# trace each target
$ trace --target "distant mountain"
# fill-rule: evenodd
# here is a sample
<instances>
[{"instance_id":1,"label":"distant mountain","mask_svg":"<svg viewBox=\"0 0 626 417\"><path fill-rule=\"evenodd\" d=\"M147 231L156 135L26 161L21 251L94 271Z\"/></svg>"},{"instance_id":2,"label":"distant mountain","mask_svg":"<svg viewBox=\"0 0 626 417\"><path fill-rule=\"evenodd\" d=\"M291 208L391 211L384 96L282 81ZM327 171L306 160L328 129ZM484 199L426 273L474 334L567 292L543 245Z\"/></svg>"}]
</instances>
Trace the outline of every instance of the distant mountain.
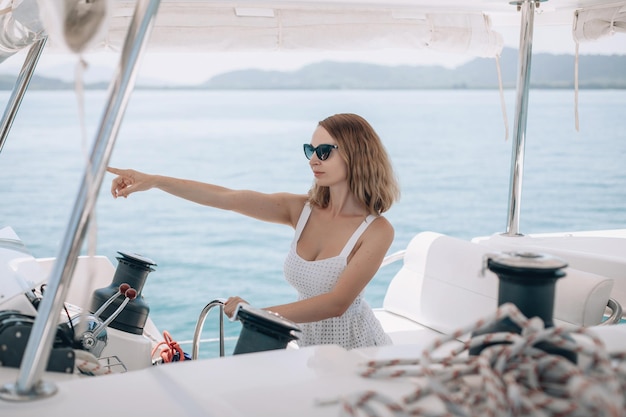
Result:
<instances>
[{"instance_id":1,"label":"distant mountain","mask_svg":"<svg viewBox=\"0 0 626 417\"><path fill-rule=\"evenodd\" d=\"M230 72L213 77L201 86L211 89L401 89L498 88L498 80L496 60L492 58L477 58L452 70L441 66L389 66L359 63L324 62L308 65L297 71L286 72L249 69ZM579 60L579 88L626 88L626 55L580 55ZM541 53L532 56L531 87L538 88L572 88L574 84L574 73L575 57L571 55L557 55ZM503 87L508 88L515 88L517 81L517 50L505 48L500 58Z\"/></svg>"},{"instance_id":2,"label":"distant mountain","mask_svg":"<svg viewBox=\"0 0 626 417\"><path fill-rule=\"evenodd\" d=\"M218 89L234 88L247 89L383 89L408 88L430 88L449 87L455 83L450 81L454 78L455 70L451 70L441 67L417 66L387 66L361 63L325 62L310 64L297 71L288 72L253 70L243 70L235 71L216 76L202 85L207 88Z\"/></svg>"},{"instance_id":3,"label":"distant mountain","mask_svg":"<svg viewBox=\"0 0 626 417\"><path fill-rule=\"evenodd\" d=\"M626 55L579 55L579 87L584 88L626 88ZM531 87L540 88L572 88L574 84L575 56L563 54L559 55L540 53L532 56L531 75ZM497 80L496 66L493 59L479 58L457 68L456 73L464 83L473 88L493 86L494 80ZM500 59L503 83L506 88L515 88L517 81L517 70L518 54L517 50L505 48Z\"/></svg>"},{"instance_id":4,"label":"distant mountain","mask_svg":"<svg viewBox=\"0 0 626 417\"><path fill-rule=\"evenodd\" d=\"M496 60L492 58L477 58L454 69L437 66L390 66L361 63L350 63L326 61L309 65L295 71L270 71L254 69L233 71L218 75L196 86L169 86L155 80L145 80L136 88L237 89L481 89L499 87ZM580 55L579 60L579 88L611 88L626 89L626 55ZM575 59L574 55L559 55L540 53L532 56L531 88L573 88ZM505 48L500 58L500 66L504 88L515 88L517 81L517 68L518 54L516 49ZM74 83L66 78L41 77L35 74L32 79L30 89L74 89ZM13 88L15 76L0 75L0 90L9 90ZM87 76L85 81L87 89L107 89L108 82L91 82Z\"/></svg>"},{"instance_id":5,"label":"distant mountain","mask_svg":"<svg viewBox=\"0 0 626 417\"><path fill-rule=\"evenodd\" d=\"M44 90L56 90L73 88L74 84L72 83L66 82L56 78L44 77L36 75L33 75L29 85L29 89ZM16 76L3 74L0 77L0 90L12 90L15 84Z\"/></svg>"}]
</instances>

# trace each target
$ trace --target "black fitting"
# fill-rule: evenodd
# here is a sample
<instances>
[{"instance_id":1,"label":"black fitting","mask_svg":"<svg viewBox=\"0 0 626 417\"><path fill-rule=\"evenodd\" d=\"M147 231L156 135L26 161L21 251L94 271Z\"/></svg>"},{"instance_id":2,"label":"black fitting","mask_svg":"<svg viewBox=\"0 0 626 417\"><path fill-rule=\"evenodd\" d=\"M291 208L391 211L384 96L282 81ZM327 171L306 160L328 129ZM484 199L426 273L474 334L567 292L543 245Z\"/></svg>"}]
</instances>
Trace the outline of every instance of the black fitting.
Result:
<instances>
[{"instance_id":1,"label":"black fitting","mask_svg":"<svg viewBox=\"0 0 626 417\"><path fill-rule=\"evenodd\" d=\"M300 331L300 328L294 323L275 313L255 308L245 305L240 305L237 310L236 317L242 324L242 328L233 355L270 350L284 349L290 341L299 339L294 333Z\"/></svg>"}]
</instances>

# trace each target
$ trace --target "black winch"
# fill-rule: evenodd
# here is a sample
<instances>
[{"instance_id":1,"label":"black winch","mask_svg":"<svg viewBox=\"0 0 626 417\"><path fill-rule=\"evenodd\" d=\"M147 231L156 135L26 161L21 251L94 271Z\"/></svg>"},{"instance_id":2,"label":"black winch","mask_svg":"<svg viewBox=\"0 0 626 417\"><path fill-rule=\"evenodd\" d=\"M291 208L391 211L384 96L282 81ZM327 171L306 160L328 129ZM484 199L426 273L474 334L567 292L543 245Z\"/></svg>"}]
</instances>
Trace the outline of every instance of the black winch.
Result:
<instances>
[{"instance_id":1,"label":"black winch","mask_svg":"<svg viewBox=\"0 0 626 417\"><path fill-rule=\"evenodd\" d=\"M499 277L498 306L512 302L527 318L538 317L543 321L546 328L554 326L553 317L556 281L566 275L563 269L568 266L564 260L548 255L529 252L514 252L495 255L487 259L487 267ZM508 318L504 318L485 329L472 335L477 336L483 334L500 332L521 333L520 327ZM565 350L546 342L540 342L535 346L549 353L560 355L575 363L577 359L575 352ZM470 348L470 354L477 355L490 344Z\"/></svg>"},{"instance_id":2,"label":"black winch","mask_svg":"<svg viewBox=\"0 0 626 417\"><path fill-rule=\"evenodd\" d=\"M127 284L136 291L136 297L128 303L114 320L108 326L132 334L142 334L144 326L147 320L150 308L142 296L142 290L149 273L155 270L151 268L157 264L150 259L138 254L118 251L121 256L117 257L118 263L112 282L109 286L95 290L92 296L90 310L93 313L112 297L120 291L120 285ZM114 300L100 315L100 319L104 321L117 310L123 301L123 296Z\"/></svg>"}]
</instances>

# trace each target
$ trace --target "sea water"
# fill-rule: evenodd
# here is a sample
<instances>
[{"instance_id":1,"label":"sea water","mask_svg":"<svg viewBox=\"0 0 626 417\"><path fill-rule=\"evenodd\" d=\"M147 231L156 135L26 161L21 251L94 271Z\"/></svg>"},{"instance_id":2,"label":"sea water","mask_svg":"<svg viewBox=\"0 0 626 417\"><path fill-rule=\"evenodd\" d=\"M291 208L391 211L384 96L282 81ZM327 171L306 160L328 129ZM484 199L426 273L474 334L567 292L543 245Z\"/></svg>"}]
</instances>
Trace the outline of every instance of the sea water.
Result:
<instances>
[{"instance_id":1,"label":"sea water","mask_svg":"<svg viewBox=\"0 0 626 417\"><path fill-rule=\"evenodd\" d=\"M309 142L318 121L333 113L348 112L363 115L379 133L390 155L402 188L402 199L385 214L395 228L395 239L388 254L404 249L415 234L424 231L434 231L465 239L506 231L515 100L514 91L506 91L504 112L497 90L333 91L245 91L139 90L132 94L109 165L259 191L306 193L313 179L301 145ZM136 252L157 262L156 270L149 275L143 293L157 325L178 340L191 340L199 313L210 300L238 294L258 308L294 301L296 292L283 280L282 265L294 232L289 227L259 222L234 213L210 209L154 190L115 200L110 195L111 174L107 174L101 188L95 217L97 253L109 257L116 267L117 250ZM580 131L576 131L574 92L569 90L530 90L520 223L520 233L626 228L626 90L582 90L579 97ZM74 204L88 154L102 115L106 91L86 91L83 106L73 91L31 91L26 95L0 159L0 227L12 226L35 257L56 256ZM401 264L383 268L366 288L366 298L373 307L381 307L387 285ZM203 338L217 337L217 311L207 318ZM226 334L232 338L239 333L238 323L226 323ZM217 356L217 347L202 346L201 356ZM81 110L85 115L84 131L79 123ZM2 92L0 96L6 103L10 93Z\"/></svg>"}]
</instances>

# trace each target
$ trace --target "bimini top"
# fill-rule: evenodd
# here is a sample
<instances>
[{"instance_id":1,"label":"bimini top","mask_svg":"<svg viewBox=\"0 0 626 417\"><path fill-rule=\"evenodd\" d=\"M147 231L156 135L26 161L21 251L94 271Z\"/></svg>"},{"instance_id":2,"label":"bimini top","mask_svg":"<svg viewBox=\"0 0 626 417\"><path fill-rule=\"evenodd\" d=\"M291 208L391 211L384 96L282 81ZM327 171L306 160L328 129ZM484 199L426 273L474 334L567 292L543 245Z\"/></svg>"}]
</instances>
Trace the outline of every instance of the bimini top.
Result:
<instances>
[{"instance_id":1,"label":"bimini top","mask_svg":"<svg viewBox=\"0 0 626 417\"><path fill-rule=\"evenodd\" d=\"M236 2L212 0L162 0L148 45L149 50L191 52L253 50L371 50L387 48L429 49L487 57L499 55L502 49L502 36L491 27L520 25L516 4L507 0L376 0L368 1L346 0L283 0L275 1L249 0ZM0 37L0 61L45 36L49 36L47 49L66 49L79 53L94 49L120 50L138 2L127 0L97 0L79 3L76 7L82 10L65 10L68 2L52 2L44 0L25 0L3 10L1 18L10 21L10 36ZM573 40L584 41L626 30L626 1L570 0L540 0L535 21L537 25L573 25ZM76 30L64 30L70 26Z\"/></svg>"}]
</instances>

